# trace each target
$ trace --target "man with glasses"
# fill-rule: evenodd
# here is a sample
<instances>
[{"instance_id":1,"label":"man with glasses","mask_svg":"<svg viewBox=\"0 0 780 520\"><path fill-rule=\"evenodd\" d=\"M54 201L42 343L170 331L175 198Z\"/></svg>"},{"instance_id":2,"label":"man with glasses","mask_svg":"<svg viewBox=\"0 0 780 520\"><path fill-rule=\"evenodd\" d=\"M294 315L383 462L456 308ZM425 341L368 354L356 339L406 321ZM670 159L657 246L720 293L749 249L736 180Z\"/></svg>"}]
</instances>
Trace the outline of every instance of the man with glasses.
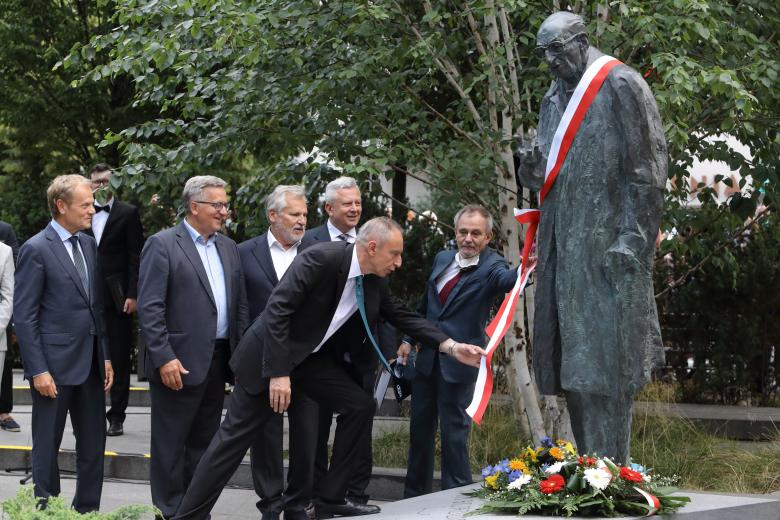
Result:
<instances>
[{"instance_id":1,"label":"man with glasses","mask_svg":"<svg viewBox=\"0 0 780 520\"><path fill-rule=\"evenodd\" d=\"M567 105L583 109L579 94L589 84L596 92L574 136L570 148L553 163L562 165L551 188L545 189L538 232L533 364L540 393L551 395L565 393L579 452L609 456L620 463L628 462L632 401L636 392L648 381L651 368L660 360L663 352L652 283L654 243L660 221L667 168L667 151L660 118L652 93L638 72L621 63L615 63L589 44L583 19L571 12L556 12L543 22L537 34L537 49L556 79L542 101L536 141L523 143L518 156L517 183L534 190L543 190L548 156L566 148L553 139L562 120L562 128L575 128L567 123ZM588 78L605 78L600 86Z\"/></svg>"},{"instance_id":2,"label":"man with glasses","mask_svg":"<svg viewBox=\"0 0 780 520\"><path fill-rule=\"evenodd\" d=\"M107 436L122 436L126 409L128 404L132 353L135 334L132 316L136 310L138 275L141 249L143 244L143 232L139 213L136 206L117 200L110 185L111 169L107 164L98 163L91 169L90 176L96 210L90 230L85 231L96 239L101 278L98 282L98 288L101 292L101 300L104 304L106 329L115 376L114 384L110 394L111 407L106 414L108 425Z\"/></svg>"},{"instance_id":3,"label":"man with glasses","mask_svg":"<svg viewBox=\"0 0 780 520\"><path fill-rule=\"evenodd\" d=\"M141 255L138 308L140 326L147 346L146 371L149 377L152 402L151 415L151 489L153 502L165 518L172 516L178 507L196 466L220 423L225 384L230 379L229 358L249 320L243 273L236 243L220 233L229 213L225 181L214 176L196 176L185 182L182 199L187 214L180 224L151 236L146 242Z\"/></svg>"}]
</instances>

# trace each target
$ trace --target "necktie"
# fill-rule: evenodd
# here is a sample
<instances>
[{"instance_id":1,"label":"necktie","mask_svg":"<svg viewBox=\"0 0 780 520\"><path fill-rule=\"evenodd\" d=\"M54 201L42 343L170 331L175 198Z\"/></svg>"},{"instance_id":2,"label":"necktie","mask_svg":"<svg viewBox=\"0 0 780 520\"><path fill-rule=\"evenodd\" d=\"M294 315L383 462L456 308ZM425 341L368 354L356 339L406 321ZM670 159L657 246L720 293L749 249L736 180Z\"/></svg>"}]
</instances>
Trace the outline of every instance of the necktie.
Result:
<instances>
[{"instance_id":1,"label":"necktie","mask_svg":"<svg viewBox=\"0 0 780 520\"><path fill-rule=\"evenodd\" d=\"M452 278L444 285L439 293L439 300L441 305L444 305L451 292L455 286L461 278L463 270L462 269L457 272L453 278Z\"/></svg>"},{"instance_id":2,"label":"necktie","mask_svg":"<svg viewBox=\"0 0 780 520\"><path fill-rule=\"evenodd\" d=\"M350 242L349 237L350 239L349 235L345 234L341 234L336 237L340 240L346 242Z\"/></svg>"},{"instance_id":3,"label":"necktie","mask_svg":"<svg viewBox=\"0 0 780 520\"><path fill-rule=\"evenodd\" d=\"M84 289L87 294L89 294L89 289L88 278L84 259L78 245L78 237L74 235L68 238L72 245L73 258L74 264L81 280Z\"/></svg>"},{"instance_id":4,"label":"necktie","mask_svg":"<svg viewBox=\"0 0 780 520\"><path fill-rule=\"evenodd\" d=\"M110 205L107 204L103 206L95 204L97 205L93 206L95 207L96 212L105 211L108 213L110 213Z\"/></svg>"},{"instance_id":5,"label":"necktie","mask_svg":"<svg viewBox=\"0 0 780 520\"><path fill-rule=\"evenodd\" d=\"M367 334L378 356L380 361L384 367L389 373L393 373L388 363L376 341L372 333L369 325L367 319L365 307L363 285L363 276L361 275L356 277L355 282L355 292L358 308Z\"/></svg>"}]
</instances>

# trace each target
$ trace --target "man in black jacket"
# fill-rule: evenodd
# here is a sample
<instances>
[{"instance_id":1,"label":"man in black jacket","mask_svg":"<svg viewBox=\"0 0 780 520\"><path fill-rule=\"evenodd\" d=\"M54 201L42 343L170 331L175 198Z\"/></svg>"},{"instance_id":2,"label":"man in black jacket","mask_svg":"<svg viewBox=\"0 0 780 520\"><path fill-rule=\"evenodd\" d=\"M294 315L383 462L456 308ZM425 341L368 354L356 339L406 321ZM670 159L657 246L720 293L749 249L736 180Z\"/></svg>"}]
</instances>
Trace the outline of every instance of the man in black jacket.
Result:
<instances>
[{"instance_id":1,"label":"man in black jacket","mask_svg":"<svg viewBox=\"0 0 780 520\"><path fill-rule=\"evenodd\" d=\"M126 409L128 404L134 332L132 315L136 312L138 276L141 250L143 242L142 226L138 210L135 206L117 200L113 195L110 183L111 168L103 163L94 165L90 172L96 212L92 220L92 227L86 232L95 237L98 247L98 264L103 277L98 283L105 309L105 320L115 377L114 385L110 393L111 406L106 415L109 425L107 432L108 437L122 435Z\"/></svg>"},{"instance_id":2,"label":"man in black jacket","mask_svg":"<svg viewBox=\"0 0 780 520\"><path fill-rule=\"evenodd\" d=\"M9 362L10 355L7 355L2 372L2 380L0 383L0 429L12 432L18 432L21 430L20 426L13 418L10 414L13 407L13 386L12 363ZM0 221L0 241L11 247L14 261L16 263L19 247L18 241L12 226L6 222ZM10 339L12 336L12 325L9 324L7 331L7 336L9 340L8 348L11 349Z\"/></svg>"}]
</instances>

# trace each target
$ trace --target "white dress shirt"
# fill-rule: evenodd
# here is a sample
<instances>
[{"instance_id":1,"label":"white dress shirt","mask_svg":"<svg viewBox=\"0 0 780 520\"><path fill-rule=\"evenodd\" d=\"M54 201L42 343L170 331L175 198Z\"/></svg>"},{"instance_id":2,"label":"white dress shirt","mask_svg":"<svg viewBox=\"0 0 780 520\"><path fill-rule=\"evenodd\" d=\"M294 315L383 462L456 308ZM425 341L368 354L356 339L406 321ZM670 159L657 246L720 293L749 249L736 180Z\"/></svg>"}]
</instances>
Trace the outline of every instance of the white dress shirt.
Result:
<instances>
[{"instance_id":1,"label":"white dress shirt","mask_svg":"<svg viewBox=\"0 0 780 520\"><path fill-rule=\"evenodd\" d=\"M218 316L217 317L216 339L228 339L228 308L225 277L222 263L215 242L217 233L212 234L207 241L189 224L185 218L183 222L193 241L207 275L208 280L216 303Z\"/></svg>"},{"instance_id":2,"label":"white dress shirt","mask_svg":"<svg viewBox=\"0 0 780 520\"><path fill-rule=\"evenodd\" d=\"M72 243L68 240L72 236L79 236L81 233L72 234L59 224L56 220L52 219L51 224L54 229L62 241L72 261L75 263L72 247ZM84 260L84 266L87 271L88 276L89 274L89 268L86 264L86 259L79 242L77 242L79 250Z\"/></svg>"},{"instance_id":3,"label":"white dress shirt","mask_svg":"<svg viewBox=\"0 0 780 520\"><path fill-rule=\"evenodd\" d=\"M99 245L109 216L109 212L103 211L96 211L96 212L92 219L92 228L93 234L97 244ZM114 198L112 197L106 204L111 208L109 209L113 209Z\"/></svg>"},{"instance_id":4,"label":"white dress shirt","mask_svg":"<svg viewBox=\"0 0 780 520\"><path fill-rule=\"evenodd\" d=\"M318 352L322 346L358 309L355 291L356 277L361 276L362 274L357 256L357 249L354 247L347 280L336 310L333 316L330 324L322 340L312 352Z\"/></svg>"},{"instance_id":5,"label":"white dress shirt","mask_svg":"<svg viewBox=\"0 0 780 520\"><path fill-rule=\"evenodd\" d=\"M277 280L281 280L286 271L289 267L297 254L300 241L297 242L286 250L283 248L269 228L267 235L268 244L273 266L277 276Z\"/></svg>"},{"instance_id":6,"label":"white dress shirt","mask_svg":"<svg viewBox=\"0 0 780 520\"><path fill-rule=\"evenodd\" d=\"M332 241L340 241L342 240L338 237L343 234L347 235L347 242L354 243L356 239L356 228L353 227L352 229L345 233L343 233L331 223L330 219L328 219L326 225Z\"/></svg>"}]
</instances>

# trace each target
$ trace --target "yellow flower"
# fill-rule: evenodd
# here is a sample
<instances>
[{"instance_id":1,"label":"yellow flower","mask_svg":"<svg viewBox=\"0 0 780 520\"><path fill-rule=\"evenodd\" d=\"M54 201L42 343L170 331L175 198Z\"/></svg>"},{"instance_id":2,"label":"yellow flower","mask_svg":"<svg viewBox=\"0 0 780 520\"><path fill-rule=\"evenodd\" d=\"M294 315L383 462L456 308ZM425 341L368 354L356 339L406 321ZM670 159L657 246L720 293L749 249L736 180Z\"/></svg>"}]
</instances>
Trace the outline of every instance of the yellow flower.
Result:
<instances>
[{"instance_id":1,"label":"yellow flower","mask_svg":"<svg viewBox=\"0 0 780 520\"><path fill-rule=\"evenodd\" d=\"M524 473L528 473L528 468L526 464L521 460L516 458L509 461L509 469L514 470L520 471Z\"/></svg>"},{"instance_id":2,"label":"yellow flower","mask_svg":"<svg viewBox=\"0 0 780 520\"><path fill-rule=\"evenodd\" d=\"M527 457L532 461L530 462L536 463L537 461L537 451L530 447L528 447L526 453Z\"/></svg>"},{"instance_id":3,"label":"yellow flower","mask_svg":"<svg viewBox=\"0 0 780 520\"><path fill-rule=\"evenodd\" d=\"M494 474L485 478L485 482L487 486L494 490L498 489L498 474Z\"/></svg>"},{"instance_id":4,"label":"yellow flower","mask_svg":"<svg viewBox=\"0 0 780 520\"><path fill-rule=\"evenodd\" d=\"M558 447L552 447L554 448L550 448L549 453L552 457L559 461L563 460L564 458L564 452Z\"/></svg>"},{"instance_id":5,"label":"yellow flower","mask_svg":"<svg viewBox=\"0 0 780 520\"><path fill-rule=\"evenodd\" d=\"M569 453L572 455L576 455L576 451L571 442L565 442L565 443L562 447Z\"/></svg>"}]
</instances>

